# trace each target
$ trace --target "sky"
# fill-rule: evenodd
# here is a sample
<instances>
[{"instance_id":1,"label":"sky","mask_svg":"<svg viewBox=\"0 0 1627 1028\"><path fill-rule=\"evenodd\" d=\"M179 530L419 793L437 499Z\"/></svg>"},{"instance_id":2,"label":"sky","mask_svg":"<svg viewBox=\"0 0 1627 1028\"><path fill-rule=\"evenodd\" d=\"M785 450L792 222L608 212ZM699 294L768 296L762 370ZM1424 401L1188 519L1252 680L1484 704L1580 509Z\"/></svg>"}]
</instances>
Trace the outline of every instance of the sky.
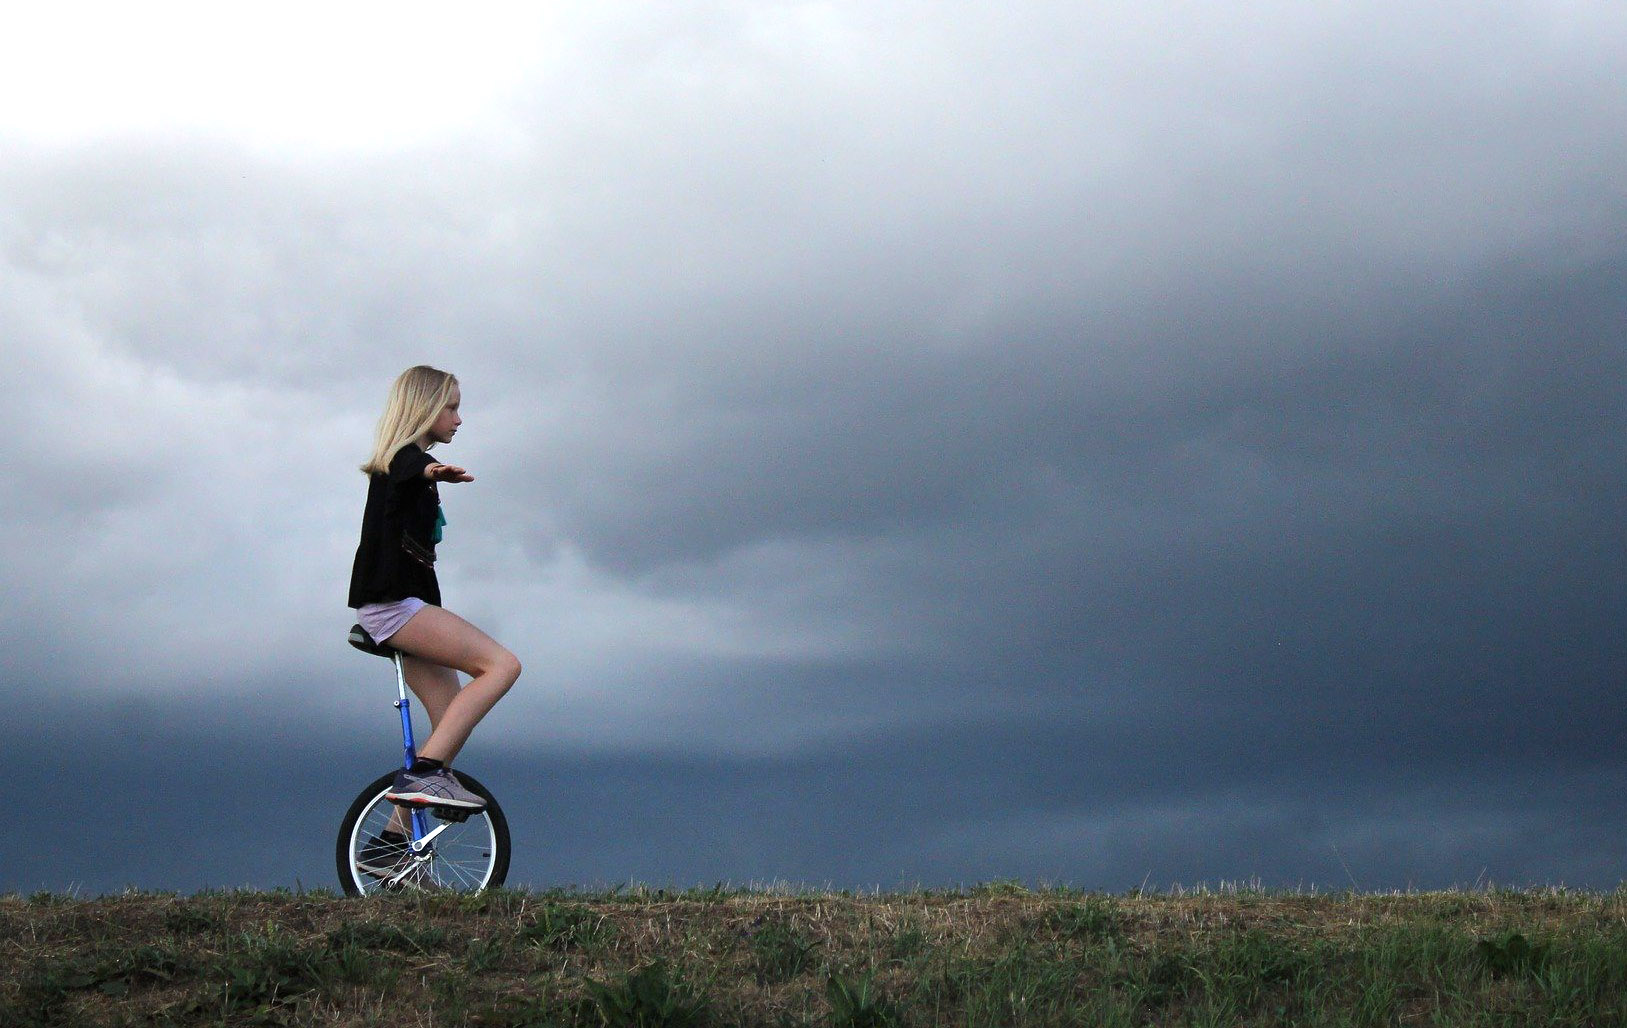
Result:
<instances>
[{"instance_id":1,"label":"sky","mask_svg":"<svg viewBox=\"0 0 1627 1028\"><path fill-rule=\"evenodd\" d=\"M0 55L0 337L12 400L0 471L1 753L28 793L31 831L0 833L0 891L333 887L332 840L351 795L400 758L389 668L344 646L346 589L367 480L358 473L392 377L419 362L459 375L465 426L440 455L477 479L441 490L449 523L439 565L445 603L514 649L526 671L458 760L499 795L516 833L511 885L773 885L897 889L1008 881L1114 891L1248 882L1281 889L1614 888L1625 878L1627 445L1627 9L1615 2L1075 3L607 3L57 4L7 13Z\"/></svg>"}]
</instances>

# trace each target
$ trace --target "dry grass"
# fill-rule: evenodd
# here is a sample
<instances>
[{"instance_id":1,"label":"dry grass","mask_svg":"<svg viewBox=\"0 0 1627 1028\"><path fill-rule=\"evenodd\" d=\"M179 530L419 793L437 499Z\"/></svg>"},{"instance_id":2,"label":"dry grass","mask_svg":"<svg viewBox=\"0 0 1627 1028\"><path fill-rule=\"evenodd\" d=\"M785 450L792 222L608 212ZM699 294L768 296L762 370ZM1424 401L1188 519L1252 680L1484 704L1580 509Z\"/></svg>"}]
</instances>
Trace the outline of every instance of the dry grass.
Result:
<instances>
[{"instance_id":1,"label":"dry grass","mask_svg":"<svg viewBox=\"0 0 1627 1028\"><path fill-rule=\"evenodd\" d=\"M497 892L475 897L436 895L349 899L318 893L0 897L0 1025L47 1025L280 1024L358 1026L1091 1024L1166 1025L1627 1024L1627 895L1544 890L1324 896L1231 890L1121 896L1024 889L1004 884L964 891L857 895L780 890L578 893Z\"/></svg>"}]
</instances>

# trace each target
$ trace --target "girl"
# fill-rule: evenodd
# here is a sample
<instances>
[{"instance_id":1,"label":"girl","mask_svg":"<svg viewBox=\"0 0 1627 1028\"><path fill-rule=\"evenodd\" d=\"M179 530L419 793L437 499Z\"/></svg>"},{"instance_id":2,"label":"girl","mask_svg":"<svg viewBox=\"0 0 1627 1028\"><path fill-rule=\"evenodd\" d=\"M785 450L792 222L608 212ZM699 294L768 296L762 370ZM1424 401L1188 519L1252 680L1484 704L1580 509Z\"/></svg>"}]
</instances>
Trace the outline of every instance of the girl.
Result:
<instances>
[{"instance_id":1,"label":"girl","mask_svg":"<svg viewBox=\"0 0 1627 1028\"><path fill-rule=\"evenodd\" d=\"M449 443L461 425L459 385L454 375L426 366L416 366L402 373L392 385L371 458L360 469L369 475L369 489L349 592L349 604L357 610L358 620L374 640L403 652L405 680L425 709L433 729L412 767L399 772L386 797L397 804L481 810L485 802L463 787L448 767L467 740L473 728L514 683L522 669L514 655L470 623L443 608L433 562L445 521L439 505L438 484L474 481L464 468L435 461L426 452L437 443ZM459 688L458 670L472 677L467 685Z\"/></svg>"}]
</instances>

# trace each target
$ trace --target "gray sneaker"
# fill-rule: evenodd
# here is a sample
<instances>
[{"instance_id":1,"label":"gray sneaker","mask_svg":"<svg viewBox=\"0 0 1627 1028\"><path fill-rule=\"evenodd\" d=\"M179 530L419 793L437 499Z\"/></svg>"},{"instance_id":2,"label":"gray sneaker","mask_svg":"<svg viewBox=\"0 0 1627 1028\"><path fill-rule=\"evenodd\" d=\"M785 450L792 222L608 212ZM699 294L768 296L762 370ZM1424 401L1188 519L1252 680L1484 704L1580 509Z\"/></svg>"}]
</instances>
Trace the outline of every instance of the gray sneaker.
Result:
<instances>
[{"instance_id":1,"label":"gray sneaker","mask_svg":"<svg viewBox=\"0 0 1627 1028\"><path fill-rule=\"evenodd\" d=\"M409 856L406 836L400 833L385 830L368 839L357 855L356 866L363 872L378 878L384 878L396 872Z\"/></svg>"},{"instance_id":2,"label":"gray sneaker","mask_svg":"<svg viewBox=\"0 0 1627 1028\"><path fill-rule=\"evenodd\" d=\"M485 809L485 801L465 788L450 770L444 768L420 776L406 769L399 771L393 785L385 794L386 799L399 805L477 811Z\"/></svg>"}]
</instances>

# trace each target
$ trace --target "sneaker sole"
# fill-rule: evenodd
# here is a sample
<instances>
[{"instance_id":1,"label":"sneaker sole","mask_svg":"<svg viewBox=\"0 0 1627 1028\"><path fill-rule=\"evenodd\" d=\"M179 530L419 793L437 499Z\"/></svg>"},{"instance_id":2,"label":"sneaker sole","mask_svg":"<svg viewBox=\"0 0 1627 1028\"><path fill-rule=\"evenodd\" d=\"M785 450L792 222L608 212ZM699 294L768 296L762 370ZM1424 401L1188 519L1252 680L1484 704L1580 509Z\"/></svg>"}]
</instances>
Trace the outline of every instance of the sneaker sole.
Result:
<instances>
[{"instance_id":1,"label":"sneaker sole","mask_svg":"<svg viewBox=\"0 0 1627 1028\"><path fill-rule=\"evenodd\" d=\"M484 810L486 805L483 801L472 802L460 801L424 793L409 792L397 794L387 793L385 797L389 802L403 806L426 807L441 807L475 811Z\"/></svg>"},{"instance_id":2,"label":"sneaker sole","mask_svg":"<svg viewBox=\"0 0 1627 1028\"><path fill-rule=\"evenodd\" d=\"M390 877L402 868L403 863L399 861L386 866L358 863L357 869L370 876L381 879Z\"/></svg>"}]
</instances>

